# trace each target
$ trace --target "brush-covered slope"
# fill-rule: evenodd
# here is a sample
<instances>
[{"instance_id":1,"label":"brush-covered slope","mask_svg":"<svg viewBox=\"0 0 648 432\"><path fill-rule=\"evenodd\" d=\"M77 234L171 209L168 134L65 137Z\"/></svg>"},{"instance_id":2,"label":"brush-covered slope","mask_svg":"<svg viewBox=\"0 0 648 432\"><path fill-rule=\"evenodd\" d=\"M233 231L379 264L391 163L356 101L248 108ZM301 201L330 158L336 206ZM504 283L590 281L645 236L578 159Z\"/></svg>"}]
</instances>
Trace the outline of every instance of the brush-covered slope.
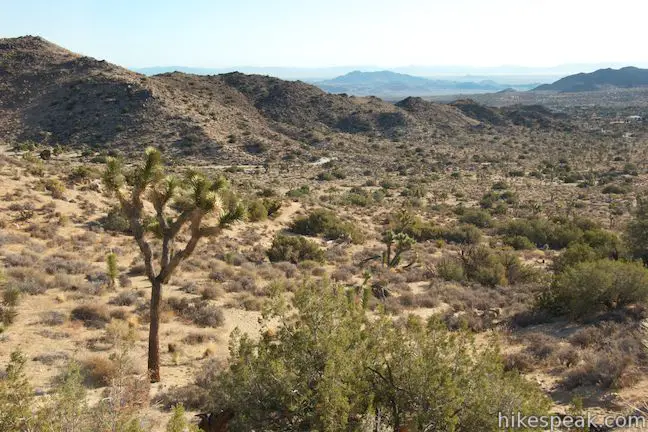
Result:
<instances>
[{"instance_id":1,"label":"brush-covered slope","mask_svg":"<svg viewBox=\"0 0 648 432\"><path fill-rule=\"evenodd\" d=\"M313 157L312 149L336 142L350 143L342 151L363 151L349 147L370 139L424 140L431 136L440 137L459 134L480 122L489 121L461 107L427 102L417 98L408 98L394 105L374 97L353 97L329 94L314 86L301 82L286 81L266 76L232 73L211 76L171 73L148 77L106 62L78 55L38 37L27 36L13 39L0 39L0 139L9 142L30 140L46 144L64 144L102 149L136 150L148 145L155 145L177 154L207 157L226 163L252 163L284 157Z\"/></svg>"}]
</instances>

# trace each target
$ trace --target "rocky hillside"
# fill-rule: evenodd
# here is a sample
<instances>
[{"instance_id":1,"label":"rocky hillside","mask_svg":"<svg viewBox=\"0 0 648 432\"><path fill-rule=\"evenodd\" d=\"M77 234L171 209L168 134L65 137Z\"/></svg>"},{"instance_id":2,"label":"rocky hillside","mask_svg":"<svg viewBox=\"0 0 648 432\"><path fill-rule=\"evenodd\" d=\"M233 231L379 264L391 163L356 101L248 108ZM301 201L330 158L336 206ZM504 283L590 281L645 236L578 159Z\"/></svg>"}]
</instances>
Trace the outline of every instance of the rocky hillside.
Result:
<instances>
[{"instance_id":1,"label":"rocky hillside","mask_svg":"<svg viewBox=\"0 0 648 432\"><path fill-rule=\"evenodd\" d=\"M627 67L616 70L614 69L601 69L591 73L581 73L568 76L557 81L552 84L546 84L538 87L534 90L545 91L572 92L582 92L599 90L609 88L631 88L644 87L648 86L648 69L641 69L634 67Z\"/></svg>"},{"instance_id":2,"label":"rocky hillside","mask_svg":"<svg viewBox=\"0 0 648 432\"><path fill-rule=\"evenodd\" d=\"M505 124L484 118L477 111L491 109L480 106L476 111L409 98L395 105L373 97L355 97L328 94L315 86L263 76L237 73L209 76L172 73L147 77L106 62L75 54L38 37L27 36L13 39L0 39L0 139L11 142L32 141L50 144L57 143L101 149L110 148L133 150L148 145L156 145L178 154L212 158L224 163L257 163L267 159L286 157L315 157L310 149L323 148L334 142L384 139L419 140L429 136L440 137L459 134L482 122L492 125Z\"/></svg>"}]
</instances>

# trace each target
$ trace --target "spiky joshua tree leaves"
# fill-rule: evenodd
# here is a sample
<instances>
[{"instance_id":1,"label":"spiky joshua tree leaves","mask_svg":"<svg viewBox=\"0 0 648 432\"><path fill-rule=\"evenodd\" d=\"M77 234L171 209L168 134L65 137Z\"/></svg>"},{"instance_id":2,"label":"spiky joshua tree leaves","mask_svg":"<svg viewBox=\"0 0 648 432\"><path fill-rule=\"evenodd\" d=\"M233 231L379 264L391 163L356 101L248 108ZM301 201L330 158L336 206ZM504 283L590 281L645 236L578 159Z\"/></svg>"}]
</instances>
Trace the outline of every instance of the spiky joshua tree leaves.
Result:
<instances>
[{"instance_id":1,"label":"spiky joshua tree leaves","mask_svg":"<svg viewBox=\"0 0 648 432\"><path fill-rule=\"evenodd\" d=\"M103 183L112 196L116 198L123 213L129 221L131 232L143 256L146 275L151 283L150 323L148 357L148 366L151 382L160 381L159 335L160 305L163 285L167 283L179 264L193 253L201 238L217 235L228 225L235 221L243 219L245 211L241 204L234 201L228 205L224 205L223 194L229 186L224 178L210 179L198 172L191 170L182 178L165 174L161 151L154 148L147 148L144 163L125 172L120 159L109 158L103 178ZM161 241L159 259L154 259L151 240L155 236ZM179 234L186 229L189 238L180 248L175 244ZM207 227L205 220L209 214L216 216L217 223ZM153 211L143 204L146 199L152 205Z\"/></svg>"}]
</instances>

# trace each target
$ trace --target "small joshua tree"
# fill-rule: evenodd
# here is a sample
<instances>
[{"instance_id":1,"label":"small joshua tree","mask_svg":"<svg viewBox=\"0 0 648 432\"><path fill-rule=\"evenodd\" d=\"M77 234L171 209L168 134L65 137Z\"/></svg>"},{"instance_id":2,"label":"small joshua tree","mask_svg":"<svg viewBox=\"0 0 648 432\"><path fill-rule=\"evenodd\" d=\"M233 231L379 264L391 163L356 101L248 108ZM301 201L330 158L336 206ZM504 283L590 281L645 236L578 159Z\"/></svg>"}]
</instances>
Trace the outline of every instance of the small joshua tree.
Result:
<instances>
[{"instance_id":1,"label":"small joshua tree","mask_svg":"<svg viewBox=\"0 0 648 432\"><path fill-rule=\"evenodd\" d=\"M111 252L106 256L107 273L110 283L110 288L113 289L116 287L116 281L119 275L119 273L117 261L117 257L115 253Z\"/></svg>"},{"instance_id":2,"label":"small joshua tree","mask_svg":"<svg viewBox=\"0 0 648 432\"><path fill-rule=\"evenodd\" d=\"M383 242L386 246L386 250L383 254L383 265L384 265L390 268L396 267L400 263L403 253L411 249L416 242L412 237L403 232L394 233L394 231L390 230L383 234ZM392 254L392 248L393 250L393 257Z\"/></svg>"},{"instance_id":3,"label":"small joshua tree","mask_svg":"<svg viewBox=\"0 0 648 432\"><path fill-rule=\"evenodd\" d=\"M120 160L113 158L108 159L103 181L108 190L118 201L119 206L129 222L131 232L143 256L146 274L152 286L150 309L150 321L148 355L148 366L151 382L158 382L160 378L159 332L162 286L167 283L179 264L193 253L200 239L206 236L218 235L228 224L243 218L245 210L238 202L227 206L223 204L222 193L227 187L227 181L223 178L212 180L195 171L189 171L183 179L170 175L165 175L160 151L153 148L147 148L145 162L125 174ZM177 237L186 226L189 238L182 248L176 248L175 244ZM161 241L159 259L155 260L150 240L153 235ZM205 226L204 219L211 214L217 215L217 223L212 226ZM152 204L153 212L148 212L144 205L145 198Z\"/></svg>"}]
</instances>

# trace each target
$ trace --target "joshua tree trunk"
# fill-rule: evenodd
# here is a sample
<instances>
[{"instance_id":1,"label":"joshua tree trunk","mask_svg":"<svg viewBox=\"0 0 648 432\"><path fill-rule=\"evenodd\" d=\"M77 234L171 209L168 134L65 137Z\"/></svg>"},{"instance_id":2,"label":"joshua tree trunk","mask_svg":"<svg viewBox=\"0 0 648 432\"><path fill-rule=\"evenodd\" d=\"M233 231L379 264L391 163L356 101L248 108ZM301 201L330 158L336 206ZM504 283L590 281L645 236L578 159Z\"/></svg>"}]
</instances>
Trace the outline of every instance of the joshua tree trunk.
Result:
<instances>
[{"instance_id":1,"label":"joshua tree trunk","mask_svg":"<svg viewBox=\"0 0 648 432\"><path fill-rule=\"evenodd\" d=\"M152 285L150 308L149 344L148 347L148 370L151 383L152 382L160 382L160 365L159 332L160 314L161 292L162 284L156 280Z\"/></svg>"}]
</instances>

